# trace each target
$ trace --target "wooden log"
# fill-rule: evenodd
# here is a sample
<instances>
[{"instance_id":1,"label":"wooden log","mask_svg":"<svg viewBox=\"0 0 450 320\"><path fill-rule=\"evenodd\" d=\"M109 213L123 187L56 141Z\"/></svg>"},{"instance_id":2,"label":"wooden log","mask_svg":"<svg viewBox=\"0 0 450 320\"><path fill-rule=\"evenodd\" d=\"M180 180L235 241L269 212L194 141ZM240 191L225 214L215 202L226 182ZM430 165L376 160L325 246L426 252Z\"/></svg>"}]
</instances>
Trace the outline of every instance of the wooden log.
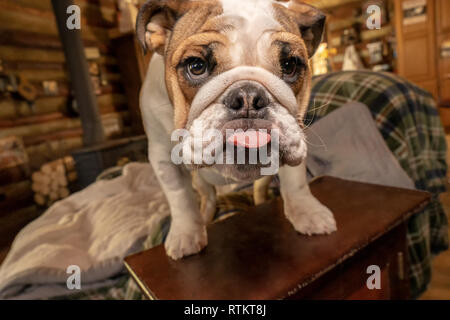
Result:
<instances>
[{"instance_id":1,"label":"wooden log","mask_svg":"<svg viewBox=\"0 0 450 320\"><path fill-rule=\"evenodd\" d=\"M49 194L51 190L50 185L42 185L37 183L33 183L32 186L32 190L36 193L42 194L43 195L47 195Z\"/></svg>"},{"instance_id":2,"label":"wooden log","mask_svg":"<svg viewBox=\"0 0 450 320\"><path fill-rule=\"evenodd\" d=\"M65 156L69 154L73 150L82 147L82 141L81 137L75 137L62 140L52 141L45 143L40 144L27 147L26 146L26 150L30 158L30 166L33 168L40 168L42 164L46 163L50 160L60 156Z\"/></svg>"},{"instance_id":3,"label":"wooden log","mask_svg":"<svg viewBox=\"0 0 450 320\"><path fill-rule=\"evenodd\" d=\"M0 46L0 57L2 60L15 61L34 61L41 62L64 63L65 59L63 52L59 50L52 50L36 49L24 48L12 46Z\"/></svg>"},{"instance_id":4,"label":"wooden log","mask_svg":"<svg viewBox=\"0 0 450 320\"><path fill-rule=\"evenodd\" d=\"M81 11L81 16L86 19L86 24L90 25L108 27L113 27L116 23L116 16L117 12L114 6L105 6L105 4L100 4L77 0L73 2L80 7ZM23 0L8 0L3 2L7 2L16 4L16 5L26 9L33 9L45 12L51 13L52 9L49 1Z\"/></svg>"},{"instance_id":5,"label":"wooden log","mask_svg":"<svg viewBox=\"0 0 450 320\"><path fill-rule=\"evenodd\" d=\"M37 99L32 110L29 104L24 101L7 98L0 99L0 119L8 119L27 116L31 116L37 114L44 114L49 113L60 112L66 109L67 97L46 97Z\"/></svg>"},{"instance_id":6,"label":"wooden log","mask_svg":"<svg viewBox=\"0 0 450 320\"><path fill-rule=\"evenodd\" d=\"M55 171L57 177L65 176L66 172L65 166L64 163L63 158L59 158L61 159L58 159L58 164Z\"/></svg>"},{"instance_id":7,"label":"wooden log","mask_svg":"<svg viewBox=\"0 0 450 320\"><path fill-rule=\"evenodd\" d=\"M68 81L68 75L66 70L51 70L31 69L26 70L20 70L20 72L13 72L20 74L26 79L31 82L54 81ZM121 81L121 77L120 73L102 72L102 79L109 81L107 82L117 83Z\"/></svg>"},{"instance_id":8,"label":"wooden log","mask_svg":"<svg viewBox=\"0 0 450 320\"><path fill-rule=\"evenodd\" d=\"M60 187L58 182L59 181L55 179L53 180L52 181L50 187L51 193L54 192L57 194L58 194Z\"/></svg>"},{"instance_id":9,"label":"wooden log","mask_svg":"<svg viewBox=\"0 0 450 320\"><path fill-rule=\"evenodd\" d=\"M37 99L47 97L54 97L69 96L71 90L68 81L64 80L65 81L56 81L57 91L55 94L46 92L45 88L44 87L44 82L37 82L31 81L32 85L36 88L36 93ZM102 89L102 95L104 91Z\"/></svg>"},{"instance_id":10,"label":"wooden log","mask_svg":"<svg viewBox=\"0 0 450 320\"><path fill-rule=\"evenodd\" d=\"M67 172L75 170L75 162L73 157L71 156L66 156L68 157L64 157L63 160L66 169L66 173Z\"/></svg>"},{"instance_id":11,"label":"wooden log","mask_svg":"<svg viewBox=\"0 0 450 320\"><path fill-rule=\"evenodd\" d=\"M110 123L108 123L106 119L104 123L103 121L103 128L105 136L105 137L109 138L113 138L121 136L123 132L123 123L120 118L118 119L111 119Z\"/></svg>"},{"instance_id":12,"label":"wooden log","mask_svg":"<svg viewBox=\"0 0 450 320\"><path fill-rule=\"evenodd\" d=\"M18 117L22 117L61 112L65 110L68 102L68 98L63 96L59 96L57 97L50 97L40 98L36 100L32 109L31 109L29 104L24 101L8 98L0 99L0 119L14 119ZM107 94L103 95L97 96L99 108L100 111L112 106L120 108L122 106L126 106L126 97L121 94Z\"/></svg>"},{"instance_id":13,"label":"wooden log","mask_svg":"<svg viewBox=\"0 0 450 320\"><path fill-rule=\"evenodd\" d=\"M74 182L76 181L78 177L77 176L77 172L75 171L71 172L70 171L67 175L67 178L69 182Z\"/></svg>"},{"instance_id":14,"label":"wooden log","mask_svg":"<svg viewBox=\"0 0 450 320\"><path fill-rule=\"evenodd\" d=\"M0 20L2 24L8 26L9 30L19 31L38 30L40 33L48 35L57 35L58 33L54 17L52 13L46 13L42 11L27 9L2 0L0 3ZM97 27L86 25L82 20L83 30L82 37L91 40L96 40L100 42L107 43L109 42L108 33L106 28Z\"/></svg>"},{"instance_id":15,"label":"wooden log","mask_svg":"<svg viewBox=\"0 0 450 320\"><path fill-rule=\"evenodd\" d=\"M56 183L56 185L60 185L59 183L60 179L66 178L65 177L65 172L55 171L53 171L50 175L52 182Z\"/></svg>"},{"instance_id":16,"label":"wooden log","mask_svg":"<svg viewBox=\"0 0 450 320\"><path fill-rule=\"evenodd\" d=\"M45 125L39 124L28 125L9 128L5 128L0 131L0 138L13 135L23 137L40 135L61 130L76 128L80 127L80 120L77 118L65 118L53 121L45 123Z\"/></svg>"},{"instance_id":17,"label":"wooden log","mask_svg":"<svg viewBox=\"0 0 450 320\"><path fill-rule=\"evenodd\" d=\"M40 98L52 96L68 96L70 92L69 85L67 81L56 81L58 88L58 94L54 95L49 95L45 92L43 87L42 82L36 82L30 81L35 87L37 91L37 98ZM99 96L110 94L123 94L123 90L120 84L115 82L111 82L106 85L100 86L100 94L96 95ZM122 106L126 107L126 103Z\"/></svg>"},{"instance_id":18,"label":"wooden log","mask_svg":"<svg viewBox=\"0 0 450 320\"><path fill-rule=\"evenodd\" d=\"M37 193L34 195L34 199L35 203L39 205L40 206L44 206L46 204L47 200L47 199L44 195Z\"/></svg>"},{"instance_id":19,"label":"wooden log","mask_svg":"<svg viewBox=\"0 0 450 320\"><path fill-rule=\"evenodd\" d=\"M104 94L106 95L101 95L97 97L97 100L100 108L104 106L111 106L109 105L117 106L121 106L126 105L127 101L126 96L122 94Z\"/></svg>"},{"instance_id":20,"label":"wooden log","mask_svg":"<svg viewBox=\"0 0 450 320\"><path fill-rule=\"evenodd\" d=\"M43 91L42 82L47 81L53 81L58 83L58 95L68 95L69 91L68 78L65 65L66 64L59 62L12 61L3 61L3 68L5 73L10 74L19 74L33 84L38 90L37 95L40 96L46 95ZM120 72L115 65L101 65L100 70L103 78L108 80L108 84L100 87L101 94L114 93L118 93L122 92L121 83Z\"/></svg>"},{"instance_id":21,"label":"wooden log","mask_svg":"<svg viewBox=\"0 0 450 320\"><path fill-rule=\"evenodd\" d=\"M83 133L82 128L76 128L72 129L64 130L60 131L36 136L28 136L23 138L25 146L29 146L47 142L48 141L63 140L68 138L81 137Z\"/></svg>"},{"instance_id":22,"label":"wooden log","mask_svg":"<svg viewBox=\"0 0 450 320\"><path fill-rule=\"evenodd\" d=\"M49 197L50 201L54 202L55 201L59 199L59 194L57 190L53 191L51 191L48 197Z\"/></svg>"},{"instance_id":23,"label":"wooden log","mask_svg":"<svg viewBox=\"0 0 450 320\"><path fill-rule=\"evenodd\" d=\"M53 174L59 174L60 171L62 175L63 173L64 175L64 164L62 159L59 159L52 161L42 165L41 170L44 174L49 175L52 180L54 178Z\"/></svg>"},{"instance_id":24,"label":"wooden log","mask_svg":"<svg viewBox=\"0 0 450 320\"><path fill-rule=\"evenodd\" d=\"M18 118L10 120L1 120L0 118L0 128L7 128L20 126L27 125L35 124L39 123L43 123L56 120L62 119L66 116L61 112L53 112L55 113L51 113L40 115L31 116L22 118Z\"/></svg>"},{"instance_id":25,"label":"wooden log","mask_svg":"<svg viewBox=\"0 0 450 320\"><path fill-rule=\"evenodd\" d=\"M51 180L50 185L55 182L58 176L58 173L55 171L53 171L49 173L50 178Z\"/></svg>"},{"instance_id":26,"label":"wooden log","mask_svg":"<svg viewBox=\"0 0 450 320\"><path fill-rule=\"evenodd\" d=\"M65 56L61 50L37 49L6 45L2 45L0 48L0 59L7 61L24 62L35 62L58 63L65 63ZM112 56L108 55L102 55L99 59L95 60L101 65L117 65L117 59Z\"/></svg>"},{"instance_id":27,"label":"wooden log","mask_svg":"<svg viewBox=\"0 0 450 320\"><path fill-rule=\"evenodd\" d=\"M70 152L76 149L81 148L83 144L81 137L75 137L71 138L66 138L61 140L47 141L43 143L34 145L26 146L26 151L28 155L30 160L29 164L32 169L39 169L41 165L53 159L63 157L70 154ZM119 112L121 113L110 114L103 116L106 117L115 118L118 123L125 123L124 119L129 120L129 112ZM112 125L116 129L111 131L113 135L121 135L119 130L121 126L114 124L114 121Z\"/></svg>"},{"instance_id":28,"label":"wooden log","mask_svg":"<svg viewBox=\"0 0 450 320\"><path fill-rule=\"evenodd\" d=\"M66 70L21 70L19 73L25 77L29 81L33 82L52 81L68 81L68 75ZM115 83L119 83L121 80L121 76L119 72L114 73L110 72L103 72L101 77L109 82Z\"/></svg>"},{"instance_id":29,"label":"wooden log","mask_svg":"<svg viewBox=\"0 0 450 320\"><path fill-rule=\"evenodd\" d=\"M63 140L69 138L80 137L83 135L83 131L81 127L77 128L69 129L50 133L46 134L39 135L27 136L23 137L24 144L27 146L35 145L49 141ZM110 120L106 119L102 122L105 132L105 136L108 138L123 134L123 125L121 119L112 119Z\"/></svg>"},{"instance_id":30,"label":"wooden log","mask_svg":"<svg viewBox=\"0 0 450 320\"><path fill-rule=\"evenodd\" d=\"M68 188L62 188L60 189L59 190L59 196L62 200L63 199L69 196L70 194L70 192Z\"/></svg>"},{"instance_id":31,"label":"wooden log","mask_svg":"<svg viewBox=\"0 0 450 320\"><path fill-rule=\"evenodd\" d=\"M33 183L36 183L42 185L48 185L50 182L50 177L42 172L43 171L35 171L32 175L32 179Z\"/></svg>"},{"instance_id":32,"label":"wooden log","mask_svg":"<svg viewBox=\"0 0 450 320\"><path fill-rule=\"evenodd\" d=\"M54 121L46 122L45 125L40 124L26 125L14 127L3 128L0 132L0 138L10 136L26 137L33 136L42 135L54 132L71 129L77 128L81 128L81 122L79 118L69 118L65 117L67 118L59 119ZM121 112L119 113L112 113L106 114L101 117L103 123L111 123L111 119L116 119L117 122L123 117L125 121L128 113L124 112Z\"/></svg>"},{"instance_id":33,"label":"wooden log","mask_svg":"<svg viewBox=\"0 0 450 320\"><path fill-rule=\"evenodd\" d=\"M51 62L29 61L12 61L6 60L8 61L2 61L3 68L5 73L16 73L22 70L65 70L65 65L61 62ZM2 35L0 30L0 46L2 42L1 36ZM10 45L9 43L4 45ZM36 48L35 46L31 48Z\"/></svg>"},{"instance_id":34,"label":"wooden log","mask_svg":"<svg viewBox=\"0 0 450 320\"><path fill-rule=\"evenodd\" d=\"M62 157L70 154L70 152L83 146L82 137L75 137L62 140L50 141L45 143L29 146L25 148L30 158L30 168L40 168L41 165L50 160L58 157Z\"/></svg>"},{"instance_id":35,"label":"wooden log","mask_svg":"<svg viewBox=\"0 0 450 320\"><path fill-rule=\"evenodd\" d=\"M50 185L46 184L41 184L34 182L33 183L31 186L31 191L32 189L35 193L39 193L45 195L49 194L50 190Z\"/></svg>"},{"instance_id":36,"label":"wooden log","mask_svg":"<svg viewBox=\"0 0 450 320\"><path fill-rule=\"evenodd\" d=\"M60 40L58 36L54 35L44 35L36 32L28 31L20 31L0 30L0 45L4 45L22 47L32 48L37 49L43 49L62 50L62 45ZM95 41L88 40L84 39L83 42L86 47L97 47L102 54L105 55L110 54L112 51L111 47L105 44ZM8 64L7 62L4 69L8 68Z\"/></svg>"},{"instance_id":37,"label":"wooden log","mask_svg":"<svg viewBox=\"0 0 450 320\"><path fill-rule=\"evenodd\" d=\"M65 81L69 78L68 77L66 70L21 70L19 73L29 81L35 82L50 81Z\"/></svg>"},{"instance_id":38,"label":"wooden log","mask_svg":"<svg viewBox=\"0 0 450 320\"><path fill-rule=\"evenodd\" d=\"M39 191L36 191L46 196L48 196L50 194L51 190L50 185L45 185L47 186L39 186L37 190Z\"/></svg>"},{"instance_id":39,"label":"wooden log","mask_svg":"<svg viewBox=\"0 0 450 320\"><path fill-rule=\"evenodd\" d=\"M89 6L88 5L100 8L102 12L103 10L115 12L117 11L116 8L115 0L76 0L73 2L81 7ZM52 9L50 1L46 0L42 1L28 0L6 0L14 3L21 5L20 6L32 8L45 11L51 11Z\"/></svg>"},{"instance_id":40,"label":"wooden log","mask_svg":"<svg viewBox=\"0 0 450 320\"><path fill-rule=\"evenodd\" d=\"M68 180L66 176L67 175L62 175L64 176L61 176L57 178L57 182L60 187L67 187L68 185Z\"/></svg>"}]
</instances>

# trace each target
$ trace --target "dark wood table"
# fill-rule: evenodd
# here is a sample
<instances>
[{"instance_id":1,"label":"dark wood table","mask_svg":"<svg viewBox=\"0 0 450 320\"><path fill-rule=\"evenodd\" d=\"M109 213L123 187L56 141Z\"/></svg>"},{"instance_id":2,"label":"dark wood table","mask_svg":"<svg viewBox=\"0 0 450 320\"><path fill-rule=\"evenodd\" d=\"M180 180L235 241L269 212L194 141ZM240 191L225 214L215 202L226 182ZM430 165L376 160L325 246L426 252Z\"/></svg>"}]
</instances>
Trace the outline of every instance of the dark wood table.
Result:
<instances>
[{"instance_id":1,"label":"dark wood table","mask_svg":"<svg viewBox=\"0 0 450 320\"><path fill-rule=\"evenodd\" d=\"M256 207L249 212L237 214L225 220L210 225L208 229L209 245L199 254L175 261L167 257L162 245L125 258L126 267L145 295L151 299L361 299L409 299L407 247L406 249L406 221L425 206L430 198L430 193L348 181L331 177L321 177L311 183L312 193L333 211L337 222L338 231L330 235L308 236L298 234L284 216L281 199ZM367 272L368 266L379 266L381 289L369 289L366 284L373 271Z\"/></svg>"}]
</instances>

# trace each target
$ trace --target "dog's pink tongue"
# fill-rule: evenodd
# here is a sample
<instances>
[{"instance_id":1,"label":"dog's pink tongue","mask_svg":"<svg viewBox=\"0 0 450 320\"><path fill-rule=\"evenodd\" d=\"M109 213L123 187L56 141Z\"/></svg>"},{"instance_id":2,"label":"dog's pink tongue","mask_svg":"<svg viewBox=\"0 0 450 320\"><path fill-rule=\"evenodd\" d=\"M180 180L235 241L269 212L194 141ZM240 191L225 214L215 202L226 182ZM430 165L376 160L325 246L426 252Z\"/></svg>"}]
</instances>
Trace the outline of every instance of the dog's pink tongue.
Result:
<instances>
[{"instance_id":1,"label":"dog's pink tongue","mask_svg":"<svg viewBox=\"0 0 450 320\"><path fill-rule=\"evenodd\" d=\"M248 148L258 148L267 145L271 140L271 136L268 132L263 132L252 130L244 132L238 132L232 135L227 139L228 143L235 144L233 145Z\"/></svg>"}]
</instances>

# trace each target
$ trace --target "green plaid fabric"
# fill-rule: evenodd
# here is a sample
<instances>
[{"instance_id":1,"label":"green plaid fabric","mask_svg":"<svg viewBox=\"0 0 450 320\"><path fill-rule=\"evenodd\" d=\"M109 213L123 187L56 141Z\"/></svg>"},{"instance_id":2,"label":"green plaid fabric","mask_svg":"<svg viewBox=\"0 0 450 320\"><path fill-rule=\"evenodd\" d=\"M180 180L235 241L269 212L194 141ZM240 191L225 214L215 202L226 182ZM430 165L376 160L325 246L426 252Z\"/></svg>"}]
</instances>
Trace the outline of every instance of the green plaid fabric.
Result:
<instances>
[{"instance_id":1,"label":"green plaid fabric","mask_svg":"<svg viewBox=\"0 0 450 320\"><path fill-rule=\"evenodd\" d=\"M400 163L403 168L414 181L417 189L426 190L433 194L433 200L421 213L414 216L409 222L407 239L409 248L411 293L414 298L425 290L431 278L431 255L448 248L447 218L438 199L438 194L446 190L445 184L447 167L446 162L446 145L445 136L435 103L431 95L414 85L392 74L358 71L332 73L313 78L313 85L310 105L305 121L308 125L350 101L359 101L369 107L374 119L388 146ZM121 281L116 287L93 291L78 297L84 299L97 299L103 295L105 299L115 298L144 299L134 282L130 278L129 282ZM239 193L233 193L223 199L219 199L217 216L233 211L240 211L252 204L252 198L246 190ZM168 221L164 221L161 228L145 242L143 249L147 249L162 243L168 230ZM276 190L272 190L272 197L277 195Z\"/></svg>"},{"instance_id":2,"label":"green plaid fabric","mask_svg":"<svg viewBox=\"0 0 450 320\"><path fill-rule=\"evenodd\" d=\"M358 101L368 106L379 130L384 138L388 146L406 172L413 180L417 189L429 191L433 194L433 200L421 213L410 219L408 227L408 243L410 263L410 283L412 296L416 297L426 289L431 277L431 254L436 254L443 250L448 249L448 239L447 218L438 197L439 194L446 191L446 174L447 170L446 157L446 144L445 135L435 102L429 93L401 78L389 73L377 73L366 71L338 72L313 78L313 87L309 109L305 122L307 123L316 121L330 112L351 101Z\"/></svg>"}]
</instances>

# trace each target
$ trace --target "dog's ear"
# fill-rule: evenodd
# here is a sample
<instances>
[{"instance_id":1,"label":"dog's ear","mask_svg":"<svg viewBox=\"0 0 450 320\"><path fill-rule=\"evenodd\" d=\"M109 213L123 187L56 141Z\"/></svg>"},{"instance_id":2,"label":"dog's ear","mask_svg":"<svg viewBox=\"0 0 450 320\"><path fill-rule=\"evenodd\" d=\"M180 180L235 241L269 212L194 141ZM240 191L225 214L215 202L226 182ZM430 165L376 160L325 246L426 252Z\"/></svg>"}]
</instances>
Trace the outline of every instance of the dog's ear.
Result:
<instances>
[{"instance_id":1,"label":"dog's ear","mask_svg":"<svg viewBox=\"0 0 450 320\"><path fill-rule=\"evenodd\" d=\"M324 13L312 6L302 2L298 0L289 0L291 1L278 0L281 2L286 2L286 5L289 10L290 11L299 27L300 32L307 48L309 58L311 58L314 54L322 40L325 24L326 17Z\"/></svg>"},{"instance_id":2,"label":"dog's ear","mask_svg":"<svg viewBox=\"0 0 450 320\"><path fill-rule=\"evenodd\" d=\"M163 55L165 47L166 40L169 36L178 18L182 15L186 8L187 1L183 0L149 0L140 7L136 22L136 32L138 39L142 46L145 53L149 50L153 50Z\"/></svg>"}]
</instances>

